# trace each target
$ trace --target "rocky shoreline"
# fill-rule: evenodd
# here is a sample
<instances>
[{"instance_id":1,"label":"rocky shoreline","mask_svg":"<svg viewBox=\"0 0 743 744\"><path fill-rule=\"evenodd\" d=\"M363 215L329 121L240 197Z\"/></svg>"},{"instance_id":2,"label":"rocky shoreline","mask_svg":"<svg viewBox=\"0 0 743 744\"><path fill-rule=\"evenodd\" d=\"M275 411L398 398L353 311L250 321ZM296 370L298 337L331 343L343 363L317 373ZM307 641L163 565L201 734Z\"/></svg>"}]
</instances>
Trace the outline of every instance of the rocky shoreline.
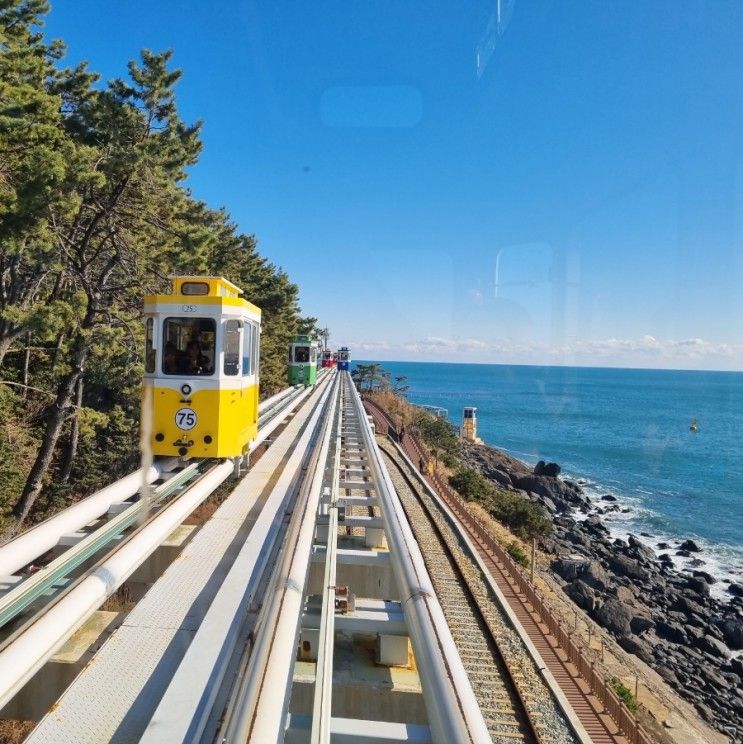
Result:
<instances>
[{"instance_id":1,"label":"rocky shoreline","mask_svg":"<svg viewBox=\"0 0 743 744\"><path fill-rule=\"evenodd\" d=\"M680 571L674 566L673 555L692 557L700 551L693 540L657 543L659 553L632 534L626 540L612 537L601 516L623 509L611 493L598 498L588 496L577 482L559 477L559 465L539 463L534 469L494 447L464 443L461 454L462 462L503 488L519 491L531 500L540 503L551 516L554 528L550 537L539 540L540 549L553 557L550 567L573 602L616 638L621 647L649 664L678 694L693 704L703 719L735 741L743 741L743 659L734 653L743 649L743 585L730 583L725 594L730 598L722 600L710 595L715 578L698 567Z\"/></svg>"}]
</instances>

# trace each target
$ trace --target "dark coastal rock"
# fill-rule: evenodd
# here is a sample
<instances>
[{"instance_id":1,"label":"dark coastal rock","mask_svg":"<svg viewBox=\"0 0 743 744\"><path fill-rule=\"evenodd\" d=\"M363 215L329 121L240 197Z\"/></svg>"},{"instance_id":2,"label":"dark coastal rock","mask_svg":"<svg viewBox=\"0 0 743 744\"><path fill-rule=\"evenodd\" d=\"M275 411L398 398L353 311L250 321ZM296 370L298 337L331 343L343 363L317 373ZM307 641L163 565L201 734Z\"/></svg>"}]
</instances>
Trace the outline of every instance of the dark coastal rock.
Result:
<instances>
[{"instance_id":1,"label":"dark coastal rock","mask_svg":"<svg viewBox=\"0 0 743 744\"><path fill-rule=\"evenodd\" d=\"M708 584L712 584L716 583L716 579L711 575L706 572L696 570L692 572L692 576L704 580Z\"/></svg>"},{"instance_id":2,"label":"dark coastal rock","mask_svg":"<svg viewBox=\"0 0 743 744\"><path fill-rule=\"evenodd\" d=\"M606 591L610 585L610 580L607 573L598 561L591 560L584 569L581 575L581 580L591 587L600 591Z\"/></svg>"},{"instance_id":3,"label":"dark coastal rock","mask_svg":"<svg viewBox=\"0 0 743 744\"><path fill-rule=\"evenodd\" d=\"M678 677L675 672L664 665L657 665L656 671L662 679L674 687L678 682Z\"/></svg>"},{"instance_id":4,"label":"dark coastal rock","mask_svg":"<svg viewBox=\"0 0 743 744\"><path fill-rule=\"evenodd\" d=\"M731 583L727 588L727 592L739 597L743 597L743 585L735 583Z\"/></svg>"},{"instance_id":5,"label":"dark coastal rock","mask_svg":"<svg viewBox=\"0 0 743 744\"><path fill-rule=\"evenodd\" d=\"M705 613L705 609L701 605L690 598L683 595L677 595L674 600L673 606L688 616L692 614L702 615Z\"/></svg>"},{"instance_id":6,"label":"dark coastal rock","mask_svg":"<svg viewBox=\"0 0 743 744\"><path fill-rule=\"evenodd\" d=\"M631 631L636 635L639 635L655 627L653 620L648 617L637 615L632 617L630 624Z\"/></svg>"},{"instance_id":7,"label":"dark coastal rock","mask_svg":"<svg viewBox=\"0 0 743 744\"><path fill-rule=\"evenodd\" d=\"M743 649L743 621L740 617L729 616L720 623L719 627L723 635L724 640L728 647L735 650Z\"/></svg>"},{"instance_id":8,"label":"dark coastal rock","mask_svg":"<svg viewBox=\"0 0 743 744\"><path fill-rule=\"evenodd\" d=\"M663 550L667 550L671 548L670 544L669 544L665 542L660 542L658 543L657 544L657 548Z\"/></svg>"},{"instance_id":9,"label":"dark coastal rock","mask_svg":"<svg viewBox=\"0 0 743 744\"><path fill-rule=\"evenodd\" d=\"M591 534L594 535L608 535L609 531L603 523L598 515L595 514L588 517L583 523L583 528Z\"/></svg>"},{"instance_id":10,"label":"dark coastal rock","mask_svg":"<svg viewBox=\"0 0 743 744\"><path fill-rule=\"evenodd\" d=\"M618 641L619 645L627 652L633 654L649 665L654 661L652 653L648 644L632 636L627 635L619 638Z\"/></svg>"},{"instance_id":11,"label":"dark coastal rock","mask_svg":"<svg viewBox=\"0 0 743 744\"><path fill-rule=\"evenodd\" d=\"M618 599L610 598L597 610L596 615L598 622L610 631L620 636L629 635L631 631L630 624L633 614L629 607L628 607Z\"/></svg>"},{"instance_id":12,"label":"dark coastal rock","mask_svg":"<svg viewBox=\"0 0 743 744\"><path fill-rule=\"evenodd\" d=\"M555 478L560 474L561 468L558 464L553 462L547 463L541 459L533 469L533 474L539 476L543 476Z\"/></svg>"},{"instance_id":13,"label":"dark coastal rock","mask_svg":"<svg viewBox=\"0 0 743 744\"><path fill-rule=\"evenodd\" d=\"M673 560L669 554L663 553L658 556L658 561L666 566L673 566Z\"/></svg>"},{"instance_id":14,"label":"dark coastal rock","mask_svg":"<svg viewBox=\"0 0 743 744\"><path fill-rule=\"evenodd\" d=\"M621 555L614 555L609 557L609 565L611 570L618 575L638 579L645 579L647 576L646 571L639 565L637 561L627 556Z\"/></svg>"},{"instance_id":15,"label":"dark coastal rock","mask_svg":"<svg viewBox=\"0 0 743 744\"><path fill-rule=\"evenodd\" d=\"M510 487L513 485L511 478L508 474L496 468L494 468L488 471L488 477L492 480L503 486Z\"/></svg>"},{"instance_id":16,"label":"dark coastal rock","mask_svg":"<svg viewBox=\"0 0 743 744\"><path fill-rule=\"evenodd\" d=\"M554 555L558 553L558 548L557 543L554 539L547 537L540 537L538 541L539 549L546 553L550 555Z\"/></svg>"},{"instance_id":17,"label":"dark coastal rock","mask_svg":"<svg viewBox=\"0 0 743 744\"><path fill-rule=\"evenodd\" d=\"M690 566L695 567L706 565L706 563L704 560L697 558L693 558L689 563Z\"/></svg>"},{"instance_id":18,"label":"dark coastal rock","mask_svg":"<svg viewBox=\"0 0 743 744\"><path fill-rule=\"evenodd\" d=\"M687 550L682 550L684 549L680 550L677 550L676 553L677 556L687 557L691 557L691 553Z\"/></svg>"},{"instance_id":19,"label":"dark coastal rock","mask_svg":"<svg viewBox=\"0 0 743 744\"><path fill-rule=\"evenodd\" d=\"M725 644L721 641L708 635L694 640L694 646L704 652L716 657L725 658L729 657L730 653Z\"/></svg>"},{"instance_id":20,"label":"dark coastal rock","mask_svg":"<svg viewBox=\"0 0 743 744\"><path fill-rule=\"evenodd\" d=\"M730 660L730 666L733 672L743 681L743 658L737 657Z\"/></svg>"},{"instance_id":21,"label":"dark coastal rock","mask_svg":"<svg viewBox=\"0 0 743 744\"><path fill-rule=\"evenodd\" d=\"M650 562L655 562L656 558L656 555L653 549L638 540L631 534L628 539L629 546L635 556Z\"/></svg>"},{"instance_id":22,"label":"dark coastal rock","mask_svg":"<svg viewBox=\"0 0 743 744\"><path fill-rule=\"evenodd\" d=\"M569 541L575 545L582 546L586 548L590 548L592 543L591 539L587 536L580 532L576 530L572 530L567 532L565 536Z\"/></svg>"},{"instance_id":23,"label":"dark coastal rock","mask_svg":"<svg viewBox=\"0 0 743 744\"><path fill-rule=\"evenodd\" d=\"M561 471L561 467L557 463L551 462L545 465L542 474L547 477L557 478Z\"/></svg>"},{"instance_id":24,"label":"dark coastal rock","mask_svg":"<svg viewBox=\"0 0 743 744\"><path fill-rule=\"evenodd\" d=\"M606 494L601 497L602 501L616 502L616 497L610 494Z\"/></svg>"},{"instance_id":25,"label":"dark coastal rock","mask_svg":"<svg viewBox=\"0 0 743 744\"><path fill-rule=\"evenodd\" d=\"M637 602L634 591L630 587L624 586L619 586L614 589L615 596L618 600L627 605L634 606Z\"/></svg>"},{"instance_id":26,"label":"dark coastal rock","mask_svg":"<svg viewBox=\"0 0 743 744\"><path fill-rule=\"evenodd\" d=\"M687 640L687 635L682 626L672 622L667 622L663 620L658 620L655 629L656 634L660 637L678 644L684 644Z\"/></svg>"},{"instance_id":27,"label":"dark coastal rock","mask_svg":"<svg viewBox=\"0 0 743 744\"><path fill-rule=\"evenodd\" d=\"M550 566L553 571L562 578L569 582L573 581L579 577L585 569L588 562L584 559L570 558L562 558L552 561Z\"/></svg>"},{"instance_id":28,"label":"dark coastal rock","mask_svg":"<svg viewBox=\"0 0 743 744\"><path fill-rule=\"evenodd\" d=\"M585 611L592 613L596 605L596 595L593 589L580 579L576 579L565 587L565 592L576 605Z\"/></svg>"},{"instance_id":29,"label":"dark coastal rock","mask_svg":"<svg viewBox=\"0 0 743 744\"><path fill-rule=\"evenodd\" d=\"M680 550L684 550L692 552L701 552L701 548L691 539L684 540L679 546Z\"/></svg>"},{"instance_id":30,"label":"dark coastal rock","mask_svg":"<svg viewBox=\"0 0 743 744\"><path fill-rule=\"evenodd\" d=\"M512 477L514 486L519 489L552 499L554 503L559 505L570 504L579 506L584 505L584 500L582 496L564 488L564 483L554 478L549 478L545 476L526 475L521 477Z\"/></svg>"},{"instance_id":31,"label":"dark coastal rock","mask_svg":"<svg viewBox=\"0 0 743 744\"><path fill-rule=\"evenodd\" d=\"M558 510L556 505L552 499L544 496L540 496L537 500L544 508L552 514L556 513Z\"/></svg>"},{"instance_id":32,"label":"dark coastal rock","mask_svg":"<svg viewBox=\"0 0 743 744\"><path fill-rule=\"evenodd\" d=\"M708 595L710 591L709 585L705 579L693 576L687 579L686 585L690 591L692 591L700 595Z\"/></svg>"},{"instance_id":33,"label":"dark coastal rock","mask_svg":"<svg viewBox=\"0 0 743 744\"><path fill-rule=\"evenodd\" d=\"M713 710L708 706L700 702L696 702L695 707L698 712L703 719L708 722L712 722L715 718L715 714Z\"/></svg>"}]
</instances>

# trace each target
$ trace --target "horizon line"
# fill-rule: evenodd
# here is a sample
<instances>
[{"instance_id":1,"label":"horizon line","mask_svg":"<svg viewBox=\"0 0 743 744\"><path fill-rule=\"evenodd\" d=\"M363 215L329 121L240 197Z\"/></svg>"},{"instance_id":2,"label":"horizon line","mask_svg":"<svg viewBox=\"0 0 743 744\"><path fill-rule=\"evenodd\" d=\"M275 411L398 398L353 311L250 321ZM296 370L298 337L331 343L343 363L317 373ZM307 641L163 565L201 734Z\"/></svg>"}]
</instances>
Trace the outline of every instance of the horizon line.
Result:
<instances>
[{"instance_id":1,"label":"horizon line","mask_svg":"<svg viewBox=\"0 0 743 744\"><path fill-rule=\"evenodd\" d=\"M382 364L386 362L412 364L442 364L482 366L497 366L547 368L582 369L613 370L683 372L707 372L729 374L743 374L743 369L732 370L728 369L713 369L662 367L605 366L599 365L575 364L551 364L495 362L445 361L426 360L382 359L365 358L356 360L352 359L350 363L361 362L374 362Z\"/></svg>"}]
</instances>

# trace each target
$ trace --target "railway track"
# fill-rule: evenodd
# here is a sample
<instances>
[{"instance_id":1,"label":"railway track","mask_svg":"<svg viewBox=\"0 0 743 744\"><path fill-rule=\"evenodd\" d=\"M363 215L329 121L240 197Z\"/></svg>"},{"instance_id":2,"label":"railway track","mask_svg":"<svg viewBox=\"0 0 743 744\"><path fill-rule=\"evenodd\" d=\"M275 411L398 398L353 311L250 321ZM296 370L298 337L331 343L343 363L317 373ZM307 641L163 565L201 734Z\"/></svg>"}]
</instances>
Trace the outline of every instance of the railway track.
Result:
<instances>
[{"instance_id":1,"label":"railway track","mask_svg":"<svg viewBox=\"0 0 743 744\"><path fill-rule=\"evenodd\" d=\"M479 567L449 523L446 515L422 488L410 469L389 443L380 438L384 459L422 551L453 636L492 738L496 744L511 744L522 741L543 744L566 744L577 740L566 719L540 675L533 660L508 620L482 575Z\"/></svg>"}]
</instances>

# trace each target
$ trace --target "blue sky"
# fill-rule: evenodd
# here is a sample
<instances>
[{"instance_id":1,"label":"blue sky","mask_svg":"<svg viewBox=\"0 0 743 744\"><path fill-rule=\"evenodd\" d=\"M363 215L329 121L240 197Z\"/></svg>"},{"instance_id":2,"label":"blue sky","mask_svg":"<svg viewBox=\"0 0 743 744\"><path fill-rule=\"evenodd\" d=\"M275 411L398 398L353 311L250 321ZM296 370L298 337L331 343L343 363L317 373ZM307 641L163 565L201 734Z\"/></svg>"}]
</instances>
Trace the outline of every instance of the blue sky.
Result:
<instances>
[{"instance_id":1,"label":"blue sky","mask_svg":"<svg viewBox=\"0 0 743 744\"><path fill-rule=\"evenodd\" d=\"M55 0L46 30L68 42L68 61L86 60L106 78L120 75L141 47L172 48L184 75L179 85L179 104L185 120L203 119L204 154L189 178L194 193L214 206L226 206L244 231L256 234L261 250L300 284L302 308L331 328L333 345L349 344L359 358L743 369L743 4L737 0L677 2L475 0L469 2L244 2Z\"/></svg>"}]
</instances>

